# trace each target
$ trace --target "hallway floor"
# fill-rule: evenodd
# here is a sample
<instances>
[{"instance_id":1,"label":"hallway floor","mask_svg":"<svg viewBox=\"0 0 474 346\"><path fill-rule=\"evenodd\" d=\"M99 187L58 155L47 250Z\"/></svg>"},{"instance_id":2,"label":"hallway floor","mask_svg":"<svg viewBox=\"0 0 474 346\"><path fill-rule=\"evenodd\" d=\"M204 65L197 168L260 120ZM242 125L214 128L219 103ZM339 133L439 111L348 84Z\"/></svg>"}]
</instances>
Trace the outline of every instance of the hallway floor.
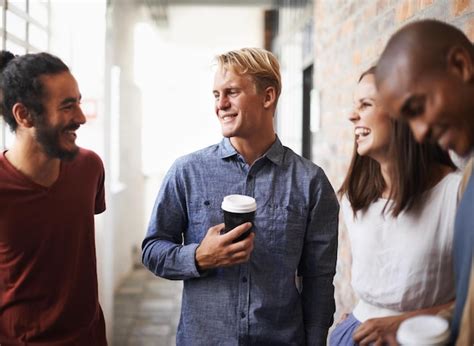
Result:
<instances>
[{"instance_id":1,"label":"hallway floor","mask_svg":"<svg viewBox=\"0 0 474 346\"><path fill-rule=\"evenodd\" d=\"M114 333L112 346L170 346L175 345L176 328L179 320L182 281L170 281L155 276L147 270L140 266L135 269L125 280L116 293L114 307Z\"/></svg>"}]
</instances>

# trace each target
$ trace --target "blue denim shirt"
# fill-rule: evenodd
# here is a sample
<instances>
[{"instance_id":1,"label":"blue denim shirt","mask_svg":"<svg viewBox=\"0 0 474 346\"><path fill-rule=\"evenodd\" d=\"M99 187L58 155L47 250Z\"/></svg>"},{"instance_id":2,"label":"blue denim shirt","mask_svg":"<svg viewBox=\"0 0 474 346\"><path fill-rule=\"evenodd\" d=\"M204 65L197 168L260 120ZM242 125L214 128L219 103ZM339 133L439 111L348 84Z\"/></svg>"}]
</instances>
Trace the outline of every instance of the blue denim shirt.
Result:
<instances>
[{"instance_id":1,"label":"blue denim shirt","mask_svg":"<svg viewBox=\"0 0 474 346\"><path fill-rule=\"evenodd\" d=\"M454 344L458 336L460 326L468 292L474 253L474 171L473 171L465 190L457 211L455 222L454 241L453 251L455 280L456 286L456 293L455 308L453 318L451 325L451 341Z\"/></svg>"},{"instance_id":2,"label":"blue denim shirt","mask_svg":"<svg viewBox=\"0 0 474 346\"><path fill-rule=\"evenodd\" d=\"M156 275L169 279L184 280L181 315L177 333L177 345L325 345L328 329L332 323L335 308L333 279L336 262L339 206L334 192L322 169L283 146L278 137L267 153L249 167L226 137L220 143L178 159L167 174L156 201L146 237L142 243L143 264ZM255 197L257 208L253 231L255 232L254 247L250 260L245 264L199 272L195 263L195 251L210 227L223 222L222 201L226 194L243 194ZM302 290L297 287L296 272L302 281Z\"/></svg>"}]
</instances>

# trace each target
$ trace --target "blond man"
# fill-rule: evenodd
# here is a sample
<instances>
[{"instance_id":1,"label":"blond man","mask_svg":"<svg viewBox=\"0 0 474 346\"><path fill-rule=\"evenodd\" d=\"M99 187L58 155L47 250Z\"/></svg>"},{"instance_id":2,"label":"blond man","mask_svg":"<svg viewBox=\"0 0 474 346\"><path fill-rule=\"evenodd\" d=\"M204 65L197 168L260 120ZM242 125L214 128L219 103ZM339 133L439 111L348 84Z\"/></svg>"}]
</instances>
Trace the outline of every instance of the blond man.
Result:
<instances>
[{"instance_id":1,"label":"blond man","mask_svg":"<svg viewBox=\"0 0 474 346\"><path fill-rule=\"evenodd\" d=\"M218 55L213 91L216 117L221 124L223 139L217 144L178 159L167 174L157 198L146 237L143 243L143 263L157 276L184 281L181 316L177 334L177 345L324 345L334 312L334 288L332 284L336 261L338 216L338 203L333 190L322 169L283 146L276 134L273 123L277 103L281 90L281 80L278 61L271 53L262 49L246 48ZM254 197L258 204L251 234L243 240L235 241L253 225L247 222L222 235L223 224L222 199L229 194L241 194ZM295 273L302 278L302 290L297 289Z\"/></svg>"}]
</instances>

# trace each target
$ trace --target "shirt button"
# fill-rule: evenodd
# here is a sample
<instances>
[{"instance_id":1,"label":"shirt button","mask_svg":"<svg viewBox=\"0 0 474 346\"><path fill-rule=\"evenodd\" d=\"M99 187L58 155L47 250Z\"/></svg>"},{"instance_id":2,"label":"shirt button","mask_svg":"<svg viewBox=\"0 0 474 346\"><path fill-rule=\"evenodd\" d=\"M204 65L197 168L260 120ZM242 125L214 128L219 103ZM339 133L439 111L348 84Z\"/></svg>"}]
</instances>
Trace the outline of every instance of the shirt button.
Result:
<instances>
[{"instance_id":1,"label":"shirt button","mask_svg":"<svg viewBox=\"0 0 474 346\"><path fill-rule=\"evenodd\" d=\"M246 283L247 282L247 278L245 277L243 277L242 280L243 283Z\"/></svg>"},{"instance_id":2,"label":"shirt button","mask_svg":"<svg viewBox=\"0 0 474 346\"><path fill-rule=\"evenodd\" d=\"M242 311L240 315L242 319L246 317L245 313L243 312Z\"/></svg>"}]
</instances>

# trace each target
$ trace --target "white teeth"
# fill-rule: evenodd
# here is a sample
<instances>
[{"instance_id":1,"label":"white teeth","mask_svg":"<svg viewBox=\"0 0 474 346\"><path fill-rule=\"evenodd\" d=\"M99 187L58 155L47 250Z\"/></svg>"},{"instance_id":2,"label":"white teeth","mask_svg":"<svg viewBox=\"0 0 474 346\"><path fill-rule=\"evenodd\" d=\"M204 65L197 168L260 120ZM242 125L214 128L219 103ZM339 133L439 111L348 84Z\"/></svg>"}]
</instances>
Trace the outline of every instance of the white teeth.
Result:
<instances>
[{"instance_id":1,"label":"white teeth","mask_svg":"<svg viewBox=\"0 0 474 346\"><path fill-rule=\"evenodd\" d=\"M371 132L370 129L366 128L358 127L355 129L355 135L358 136L365 136L369 134Z\"/></svg>"},{"instance_id":2,"label":"white teeth","mask_svg":"<svg viewBox=\"0 0 474 346\"><path fill-rule=\"evenodd\" d=\"M225 121L229 120L235 117L234 115L230 114L228 115L221 116L221 119Z\"/></svg>"}]
</instances>

